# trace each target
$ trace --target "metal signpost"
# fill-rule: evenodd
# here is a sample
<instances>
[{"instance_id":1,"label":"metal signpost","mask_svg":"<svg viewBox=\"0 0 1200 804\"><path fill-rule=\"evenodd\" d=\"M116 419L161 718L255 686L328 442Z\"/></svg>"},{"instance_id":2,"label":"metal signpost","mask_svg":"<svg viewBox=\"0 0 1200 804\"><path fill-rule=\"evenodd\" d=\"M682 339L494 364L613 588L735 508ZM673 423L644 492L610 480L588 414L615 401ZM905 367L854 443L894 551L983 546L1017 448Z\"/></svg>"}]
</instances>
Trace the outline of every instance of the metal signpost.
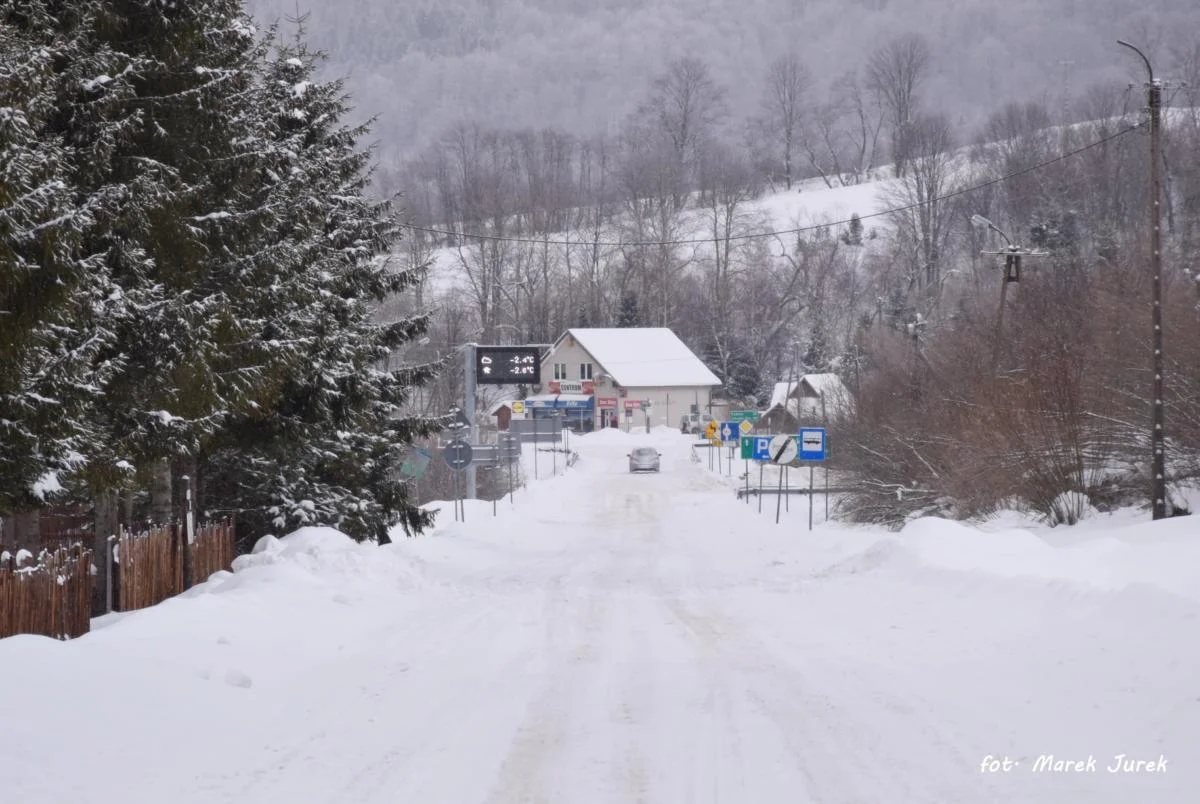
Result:
<instances>
[{"instance_id":1,"label":"metal signpost","mask_svg":"<svg viewBox=\"0 0 1200 804\"><path fill-rule=\"evenodd\" d=\"M778 466L785 467L797 457L799 450L795 437L788 435L776 435L769 444L768 451L770 461ZM784 469L780 474L777 502L776 524L779 523L781 505L782 505Z\"/></svg>"},{"instance_id":2,"label":"metal signpost","mask_svg":"<svg viewBox=\"0 0 1200 804\"><path fill-rule=\"evenodd\" d=\"M801 428L799 435L799 458L804 461L808 461L810 470L809 487L809 531L813 529L813 502L815 462L825 462L827 455L827 440L825 428L817 427ZM828 505L828 493L826 493L826 505Z\"/></svg>"},{"instance_id":3,"label":"metal signpost","mask_svg":"<svg viewBox=\"0 0 1200 804\"><path fill-rule=\"evenodd\" d=\"M507 458L508 477L510 505L514 503L513 496L513 465L519 459L520 453L520 439L516 434L510 433L499 433L498 440L502 457Z\"/></svg>"},{"instance_id":4,"label":"metal signpost","mask_svg":"<svg viewBox=\"0 0 1200 804\"><path fill-rule=\"evenodd\" d=\"M712 447L719 445L720 441L717 431L718 423L714 420L710 420L705 427L704 437L709 443L710 448L708 454L709 463L708 467L710 471L713 469L713 454Z\"/></svg>"},{"instance_id":5,"label":"metal signpost","mask_svg":"<svg viewBox=\"0 0 1200 804\"><path fill-rule=\"evenodd\" d=\"M727 475L731 475L733 448L739 442L741 433L738 423L731 421L725 421L720 424L719 431L722 444L728 447L729 451L727 465Z\"/></svg>"},{"instance_id":6,"label":"metal signpost","mask_svg":"<svg viewBox=\"0 0 1200 804\"><path fill-rule=\"evenodd\" d=\"M773 436L768 435L752 436L743 435L741 439L741 456L743 460L757 462L760 467L760 493L757 495L759 499L759 513L761 513L762 497L761 491L763 480L763 473L765 462L770 461L769 448ZM749 471L747 467L746 484L746 492L747 504L749 504Z\"/></svg>"},{"instance_id":7,"label":"metal signpost","mask_svg":"<svg viewBox=\"0 0 1200 804\"><path fill-rule=\"evenodd\" d=\"M456 439L447 443L443 448L443 459L450 468L456 472L454 476L455 484L455 510L456 522L458 520L460 500L458 494L458 472L470 466L472 462L473 452L471 445L467 441ZM465 502L462 502L462 521L465 521Z\"/></svg>"},{"instance_id":8,"label":"metal signpost","mask_svg":"<svg viewBox=\"0 0 1200 804\"><path fill-rule=\"evenodd\" d=\"M731 421L737 421L740 433L743 438L750 434L754 426L758 419L758 415L757 411L734 411L730 413ZM744 463L744 470L746 474L746 482L748 490L749 462L743 455ZM747 493L747 504L749 504L748 495ZM732 463L732 453L730 457Z\"/></svg>"}]
</instances>

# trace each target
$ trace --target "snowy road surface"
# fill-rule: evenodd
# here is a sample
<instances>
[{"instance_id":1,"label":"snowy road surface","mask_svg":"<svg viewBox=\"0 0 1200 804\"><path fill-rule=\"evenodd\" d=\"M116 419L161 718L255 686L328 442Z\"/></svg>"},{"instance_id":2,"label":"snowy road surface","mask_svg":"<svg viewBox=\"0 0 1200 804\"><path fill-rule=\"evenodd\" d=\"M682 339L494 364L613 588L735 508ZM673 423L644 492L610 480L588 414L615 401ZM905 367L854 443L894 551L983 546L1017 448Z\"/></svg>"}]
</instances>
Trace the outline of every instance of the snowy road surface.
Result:
<instances>
[{"instance_id":1,"label":"snowy road surface","mask_svg":"<svg viewBox=\"0 0 1200 804\"><path fill-rule=\"evenodd\" d=\"M24 636L0 642L2 800L24 804L407 803L445 804L675 802L895 804L1194 802L1200 787L1200 603L1187 592L1198 556L1179 524L1156 526L1142 546L1097 536L1094 545L1054 548L1024 530L985 533L938 521L919 522L900 535L830 525L810 533L798 503L784 526L734 498L727 481L691 459L687 440L667 431L640 437L611 432L573 441L582 458L568 473L517 492L515 505L468 505L467 523L455 523L447 506L436 535L381 548L351 546L327 531L300 532L186 597L112 621L71 644ZM665 453L661 475L628 475L628 446L650 440ZM1108 772L1119 754L1166 765L1156 772ZM1094 759L1096 770L1066 771L1034 766L1057 761ZM980 769L992 757L1001 770Z\"/></svg>"}]
</instances>

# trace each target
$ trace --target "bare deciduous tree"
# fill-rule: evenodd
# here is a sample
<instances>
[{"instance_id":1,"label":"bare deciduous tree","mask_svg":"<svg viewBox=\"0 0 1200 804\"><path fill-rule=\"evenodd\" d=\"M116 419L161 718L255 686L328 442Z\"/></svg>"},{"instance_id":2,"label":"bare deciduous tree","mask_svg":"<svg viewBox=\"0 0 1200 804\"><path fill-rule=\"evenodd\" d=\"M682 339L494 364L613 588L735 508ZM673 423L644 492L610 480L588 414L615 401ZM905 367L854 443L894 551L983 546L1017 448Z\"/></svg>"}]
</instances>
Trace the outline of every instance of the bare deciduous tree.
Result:
<instances>
[{"instance_id":1,"label":"bare deciduous tree","mask_svg":"<svg viewBox=\"0 0 1200 804\"><path fill-rule=\"evenodd\" d=\"M782 170L785 189L790 190L795 180L795 160L799 151L807 95L812 82L810 72L795 54L788 54L772 62L768 69L764 94L761 103L760 125L770 153L777 170Z\"/></svg>"},{"instance_id":2,"label":"bare deciduous tree","mask_svg":"<svg viewBox=\"0 0 1200 804\"><path fill-rule=\"evenodd\" d=\"M648 132L667 138L679 177L685 185L692 172L700 145L705 141L714 138L720 126L728 116L726 90L715 82L706 63L691 56L672 62L666 72L653 80L649 97L638 108L634 119ZM675 195L676 206L682 209L685 193Z\"/></svg>"},{"instance_id":3,"label":"bare deciduous tree","mask_svg":"<svg viewBox=\"0 0 1200 804\"><path fill-rule=\"evenodd\" d=\"M805 129L801 144L811 167L821 176L827 187L845 186L869 180L874 167L883 121L883 111L877 98L862 90L855 72L851 71L839 78L830 88L828 101L816 107Z\"/></svg>"},{"instance_id":4,"label":"bare deciduous tree","mask_svg":"<svg viewBox=\"0 0 1200 804\"><path fill-rule=\"evenodd\" d=\"M928 72L930 57L930 49L925 38L919 34L907 34L893 39L872 54L866 66L866 87L874 94L888 114L892 151L897 176L904 177L912 146L913 124L918 111L918 91Z\"/></svg>"},{"instance_id":5,"label":"bare deciduous tree","mask_svg":"<svg viewBox=\"0 0 1200 804\"><path fill-rule=\"evenodd\" d=\"M918 295L926 305L936 303L940 294L946 246L952 230L954 202L942 199L951 188L953 179L950 129L948 121L942 116L926 116L910 124L910 169L907 176L889 196L892 206L901 209L889 216L896 227L896 248L905 270L906 281L905 294L912 300Z\"/></svg>"}]
</instances>

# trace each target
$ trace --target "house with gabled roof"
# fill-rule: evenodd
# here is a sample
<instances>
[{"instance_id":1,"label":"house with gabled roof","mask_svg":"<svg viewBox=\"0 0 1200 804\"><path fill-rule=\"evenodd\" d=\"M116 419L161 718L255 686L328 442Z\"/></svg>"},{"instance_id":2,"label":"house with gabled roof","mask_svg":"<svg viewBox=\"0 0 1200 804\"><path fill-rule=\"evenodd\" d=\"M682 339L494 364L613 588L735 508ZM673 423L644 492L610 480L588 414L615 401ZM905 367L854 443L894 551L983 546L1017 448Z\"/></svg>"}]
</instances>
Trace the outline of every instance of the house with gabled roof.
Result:
<instances>
[{"instance_id":1,"label":"house with gabled roof","mask_svg":"<svg viewBox=\"0 0 1200 804\"><path fill-rule=\"evenodd\" d=\"M796 432L799 427L807 425L817 426L836 423L850 414L853 409L853 397L839 376L833 373L804 374L796 381L775 383L767 409L761 413L755 430L762 432Z\"/></svg>"},{"instance_id":2,"label":"house with gabled roof","mask_svg":"<svg viewBox=\"0 0 1200 804\"><path fill-rule=\"evenodd\" d=\"M536 393L525 400L528 413L536 418L560 410L570 428L583 432L606 427L678 426L681 418L694 410L703 413L709 409L714 391L722 385L720 379L668 328L572 328L562 333L542 358L541 381Z\"/></svg>"}]
</instances>

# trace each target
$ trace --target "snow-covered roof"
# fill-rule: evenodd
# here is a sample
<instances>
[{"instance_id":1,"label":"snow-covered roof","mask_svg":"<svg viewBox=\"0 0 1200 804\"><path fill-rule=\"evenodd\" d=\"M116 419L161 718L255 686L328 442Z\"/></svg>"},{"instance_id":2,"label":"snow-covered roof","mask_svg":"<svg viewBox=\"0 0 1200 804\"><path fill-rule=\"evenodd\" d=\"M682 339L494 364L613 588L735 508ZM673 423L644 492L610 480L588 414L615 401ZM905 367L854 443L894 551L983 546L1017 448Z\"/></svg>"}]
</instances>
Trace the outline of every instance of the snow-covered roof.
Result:
<instances>
[{"instance_id":1,"label":"snow-covered roof","mask_svg":"<svg viewBox=\"0 0 1200 804\"><path fill-rule=\"evenodd\" d=\"M839 376L833 373L803 374L802 381L808 385L819 395L823 394L828 397L844 394L847 390Z\"/></svg>"},{"instance_id":2,"label":"snow-covered roof","mask_svg":"<svg viewBox=\"0 0 1200 804\"><path fill-rule=\"evenodd\" d=\"M766 413L776 409L785 410L794 417L820 415L836 416L852 409L852 399L848 389L838 375L831 373L803 374L798 381L775 383ZM797 392L803 386L816 393L816 397L804 395L802 400L795 397ZM820 403L824 397L824 408Z\"/></svg>"},{"instance_id":3,"label":"snow-covered roof","mask_svg":"<svg viewBox=\"0 0 1200 804\"><path fill-rule=\"evenodd\" d=\"M668 328L578 328L568 330L555 342L555 348L568 335L572 336L580 346L590 354L600 366L616 383L627 388L650 387L667 387L720 386L722 381Z\"/></svg>"},{"instance_id":4,"label":"snow-covered roof","mask_svg":"<svg viewBox=\"0 0 1200 804\"><path fill-rule=\"evenodd\" d=\"M781 406L785 400L796 387L798 383L794 381L790 382L778 382L774 384L770 401L768 405L768 409Z\"/></svg>"},{"instance_id":5,"label":"snow-covered roof","mask_svg":"<svg viewBox=\"0 0 1200 804\"><path fill-rule=\"evenodd\" d=\"M511 408L515 400L508 399L498 401L489 407L486 415L495 416L501 408L506 407Z\"/></svg>"}]
</instances>

